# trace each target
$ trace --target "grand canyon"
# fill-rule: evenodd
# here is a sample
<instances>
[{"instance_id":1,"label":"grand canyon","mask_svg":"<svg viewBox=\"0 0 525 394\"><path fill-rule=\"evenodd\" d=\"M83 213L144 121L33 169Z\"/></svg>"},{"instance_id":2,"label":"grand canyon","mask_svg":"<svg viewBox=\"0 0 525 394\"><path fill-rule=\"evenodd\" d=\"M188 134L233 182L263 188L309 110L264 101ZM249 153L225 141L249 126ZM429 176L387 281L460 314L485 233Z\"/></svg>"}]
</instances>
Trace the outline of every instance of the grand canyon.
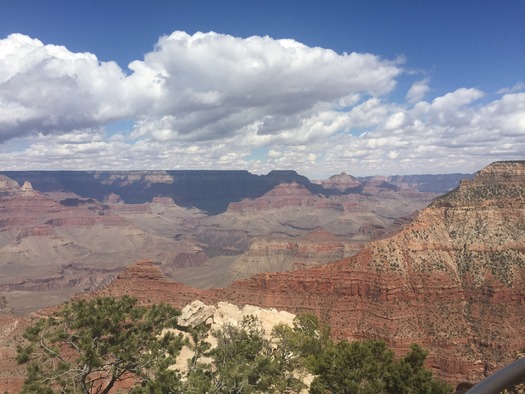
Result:
<instances>
[{"instance_id":1,"label":"grand canyon","mask_svg":"<svg viewBox=\"0 0 525 394\"><path fill-rule=\"evenodd\" d=\"M0 388L17 392L23 381L24 372L15 362L16 347L29 320L73 297L132 294L145 304L165 301L181 309L196 299L214 305L224 301L240 306L249 305L297 313L310 311L330 326L334 339L384 339L398 355L405 353L414 342L431 351L427 362L437 376L453 383L466 380L475 382L516 358L525 347L525 160L492 163L475 174L388 176L359 178L343 173L315 182L292 171L276 171L260 176L241 171L186 171L70 172L36 171L0 172Z\"/></svg>"}]
</instances>

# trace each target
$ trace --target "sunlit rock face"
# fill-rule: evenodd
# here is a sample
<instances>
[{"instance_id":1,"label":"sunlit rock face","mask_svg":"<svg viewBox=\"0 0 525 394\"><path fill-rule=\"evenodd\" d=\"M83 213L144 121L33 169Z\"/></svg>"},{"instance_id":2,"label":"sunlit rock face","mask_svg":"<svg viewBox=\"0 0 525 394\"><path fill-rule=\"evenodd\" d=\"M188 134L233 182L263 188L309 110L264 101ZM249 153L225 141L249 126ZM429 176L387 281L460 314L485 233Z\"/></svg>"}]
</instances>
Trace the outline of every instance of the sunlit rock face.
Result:
<instances>
[{"instance_id":1,"label":"sunlit rock face","mask_svg":"<svg viewBox=\"0 0 525 394\"><path fill-rule=\"evenodd\" d=\"M171 260L174 265L189 266L202 264L206 257L194 244L183 244L185 231L171 229L169 243L156 234L167 230L163 224L149 234L129 223L137 215L152 215L151 223L179 208L171 205L184 201L163 192L176 185L180 188L198 179L213 186L213 174L156 174L116 175L111 178L90 174L75 174L77 185L100 192L100 201L111 194L114 186L123 185L116 194L125 202L135 188L149 191L152 203L124 204L114 195L109 199L106 213L97 201L77 208L60 204L38 191L39 174L28 180L32 186L0 177L1 219L0 242L25 259L24 253L47 253L43 259L35 254L30 270L21 265L15 275L40 272L42 262L56 262L45 281L28 281L12 275L0 292L73 287L82 291L104 288L98 294L118 296L124 294L136 295L144 304L167 301L180 308L197 299L209 305L224 301L240 306L249 304L297 313L307 311L315 313L332 326L333 335L340 338L383 338L399 352L405 352L411 342L419 342L431 350L430 363L440 375L454 382L470 378L474 380L510 359L516 349L525 347L523 247L524 231L523 162L494 164L481 171L474 180L462 183L459 188L420 213L415 221L394 237L375 241L354 257L325 266L284 273L267 273L237 282L223 289L199 290L166 279L160 270L161 264L143 261L122 271L125 265L140 258L149 258L158 261ZM283 197L274 210L294 237L294 242L262 241L246 242L247 257L258 264L272 254L283 256L292 250L294 269L348 256L347 246L339 237L347 231L360 239L384 237L389 234L384 224L334 219L344 215L362 214L373 203L380 203L376 209L395 209L411 211L413 206L402 200L408 196L424 207L430 197L405 186L413 184L407 181L395 191L390 180L374 179L362 187L366 193L320 195L295 174L288 173L256 178L267 183L252 200L268 195L277 199L292 190L296 198ZM0 323L1 355L10 354L12 368L14 347L10 335L21 327L21 320L2 316ZM87 239L98 241L104 258L81 259L89 250ZM200 226L201 213L187 211L182 221L187 225ZM303 217L314 209L319 210L327 220L327 228L320 228L317 217ZM2 366L0 376L10 383L22 377ZM301 218L285 217L290 201L303 213ZM237 174L227 174L228 184L244 188L252 182L238 183ZM78 258L81 264L65 265L57 257L65 257L69 261ZM58 179L46 179L59 190L64 186ZM254 210L246 213L247 221L252 221ZM202 189L190 189L188 193L202 193ZM318 201L335 205L319 207ZM10 214L12 207L24 214ZM18 266L10 261L10 269ZM172 278L178 280L175 269Z\"/></svg>"},{"instance_id":2,"label":"sunlit rock face","mask_svg":"<svg viewBox=\"0 0 525 394\"><path fill-rule=\"evenodd\" d=\"M241 306L246 304L298 313L311 311L331 326L334 337L350 339L382 338L400 354L407 351L411 343L419 343L430 350L429 365L435 369L437 375L451 382L466 380L475 381L512 360L517 352L525 347L525 178L525 162L495 163L480 171L473 179L462 182L458 188L435 201L395 235L370 243L354 256L331 264L288 272L266 273L235 282L224 289L198 290L165 279L153 262L142 262L130 267L101 293L105 295L134 294L145 304L164 301L181 308L197 299L209 305L224 301ZM316 236L331 245L332 235L318 231ZM254 246L253 255L259 254Z\"/></svg>"},{"instance_id":3,"label":"sunlit rock face","mask_svg":"<svg viewBox=\"0 0 525 394\"><path fill-rule=\"evenodd\" d=\"M167 301L181 308L197 298L207 304L225 301L241 306L247 304L284 310L294 313L312 312L329 324L335 337L348 339L383 338L400 354L407 351L412 342L419 343L430 350L429 364L439 376L453 382L464 380L476 381L494 369L510 362L516 353L525 347L525 201L525 162L494 163L481 171L472 180L463 182L458 188L423 210L414 221L392 237L372 242L355 256L332 264L288 272L259 274L251 278L237 281L225 288L200 291L163 279L153 263L142 263L130 268L104 291L115 296L126 293L138 295L143 302Z\"/></svg>"},{"instance_id":4,"label":"sunlit rock face","mask_svg":"<svg viewBox=\"0 0 525 394\"><path fill-rule=\"evenodd\" d=\"M202 291L165 280L155 264L145 262L131 267L103 292L108 295L135 294L144 302L167 301L181 308L197 298L207 304L225 301L241 306L247 304L286 310L292 313L313 312L331 326L334 337L348 339L383 338L400 354L407 351L412 342L420 343L431 351L429 362L438 375L452 382L481 379L484 375L512 360L516 352L525 347L525 218L525 191L524 162L494 163L479 172L473 180L464 181L459 187L421 211L415 220L394 236L372 242L356 255L332 264L288 272L259 274L251 278L237 281L225 288Z\"/></svg>"},{"instance_id":5,"label":"sunlit rock face","mask_svg":"<svg viewBox=\"0 0 525 394\"><path fill-rule=\"evenodd\" d=\"M389 238L373 242L352 258L317 268L284 273L268 273L237 282L225 289L215 291L215 297L235 302L287 309L293 312L312 311L330 324L334 335L343 338L384 338L398 351L403 351L414 341L431 349L430 362L440 375L452 381L463 378L478 379L494 368L510 361L516 352L525 346L525 162L501 162L490 165L424 210L399 233Z\"/></svg>"}]
</instances>

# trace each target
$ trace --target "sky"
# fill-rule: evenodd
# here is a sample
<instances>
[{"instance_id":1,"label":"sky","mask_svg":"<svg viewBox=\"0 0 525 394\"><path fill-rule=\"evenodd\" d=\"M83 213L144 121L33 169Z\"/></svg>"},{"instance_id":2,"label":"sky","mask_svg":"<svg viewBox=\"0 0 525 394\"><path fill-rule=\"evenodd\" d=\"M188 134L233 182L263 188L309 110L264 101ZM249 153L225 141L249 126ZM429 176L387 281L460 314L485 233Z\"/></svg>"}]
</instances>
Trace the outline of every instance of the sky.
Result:
<instances>
[{"instance_id":1,"label":"sky","mask_svg":"<svg viewBox=\"0 0 525 394\"><path fill-rule=\"evenodd\" d=\"M343 171L356 176L453 173L473 173L494 161L525 159L525 0L398 0L337 1L291 0L240 1L228 0L110 0L0 0L0 170L244 169L261 175L275 169L292 169L312 179L323 179Z\"/></svg>"}]
</instances>

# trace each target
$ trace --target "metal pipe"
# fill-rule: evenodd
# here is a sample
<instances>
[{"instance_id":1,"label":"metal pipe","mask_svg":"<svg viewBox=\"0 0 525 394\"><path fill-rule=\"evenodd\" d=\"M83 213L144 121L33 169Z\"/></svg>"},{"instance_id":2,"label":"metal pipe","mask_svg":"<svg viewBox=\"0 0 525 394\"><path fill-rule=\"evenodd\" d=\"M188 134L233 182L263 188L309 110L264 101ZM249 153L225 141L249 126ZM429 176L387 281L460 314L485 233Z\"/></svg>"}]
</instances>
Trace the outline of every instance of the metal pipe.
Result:
<instances>
[{"instance_id":1,"label":"metal pipe","mask_svg":"<svg viewBox=\"0 0 525 394\"><path fill-rule=\"evenodd\" d=\"M525 358L522 358L497 371L470 389L466 394L496 394L505 389L511 389L516 385L525 381Z\"/></svg>"}]
</instances>

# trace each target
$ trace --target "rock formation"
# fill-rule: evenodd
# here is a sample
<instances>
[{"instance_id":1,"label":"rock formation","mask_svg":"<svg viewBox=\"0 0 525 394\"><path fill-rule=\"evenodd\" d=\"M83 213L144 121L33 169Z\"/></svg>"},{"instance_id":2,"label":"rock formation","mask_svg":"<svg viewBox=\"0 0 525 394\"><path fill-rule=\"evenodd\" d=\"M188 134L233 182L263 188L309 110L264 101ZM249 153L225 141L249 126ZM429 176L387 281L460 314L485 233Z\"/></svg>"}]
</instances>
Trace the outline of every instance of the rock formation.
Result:
<instances>
[{"instance_id":1,"label":"rock formation","mask_svg":"<svg viewBox=\"0 0 525 394\"><path fill-rule=\"evenodd\" d=\"M331 325L333 334L342 338L383 338L398 351L405 350L411 342L421 343L432 350L431 365L444 377L452 381L468 378L476 381L490 370L511 360L516 351L525 347L525 177L525 162L493 163L479 172L472 181L463 181L458 189L441 198L420 213L416 220L391 238L373 242L353 258L318 268L282 273L269 273L233 283L229 288L212 291L215 298L240 304L246 303L298 312L303 311L314 312Z\"/></svg>"},{"instance_id":2,"label":"rock formation","mask_svg":"<svg viewBox=\"0 0 525 394\"><path fill-rule=\"evenodd\" d=\"M195 300L182 308L181 313L178 319L178 324L184 327L193 327L204 322L209 325L211 330L221 329L224 325L228 324L237 325L244 317L253 316L257 318L265 334L269 336L274 326L281 324L292 326L295 315L285 311L279 311L273 308L262 308L251 305L243 305L240 309L237 305L221 301L214 305L208 305L199 300Z\"/></svg>"},{"instance_id":3,"label":"rock formation","mask_svg":"<svg viewBox=\"0 0 525 394\"><path fill-rule=\"evenodd\" d=\"M479 173L474 181L463 183L459 190L437 201L401 233L391 238L377 241L352 258L331 265L286 273L268 273L237 282L227 288L204 291L168 280L161 274L168 271L176 280L178 271L168 267L201 265L214 249L240 256L260 234L283 234L293 240L295 268L348 256L345 236L361 242L369 237L385 237L392 222L405 223L391 216L394 211L400 217L428 204L432 195L385 185L382 180L370 182L364 194L343 194L334 186L335 193L320 194L321 186L311 184L293 172L276 172L260 177L229 173L222 179L213 179L215 172L143 172L118 174L69 172L65 175L51 172L35 172L17 182L0 175L0 291L5 291L7 302L4 312L17 307L17 294L30 294L33 309L51 293L57 303L70 296L64 289L79 291L92 290L105 286L110 278L117 278L97 294L110 295L134 294L144 303L169 302L180 308L197 299L210 304L227 301L240 305L248 303L292 312L311 311L332 325L335 336L349 338L384 338L400 352L406 351L410 343L419 342L433 350L430 361L439 373L452 381L477 377L511 357L513 350L524 346L523 243L523 163L497 163ZM16 344L26 320L0 314L0 388L19 387L22 377L13 360ZM263 210L247 210L242 217L227 213L208 218L198 210L187 210L171 203L189 206L213 207L209 212L217 213L231 202L249 196L248 205L266 193L266 203L274 212L275 217L261 219ZM117 202L101 204L89 197L102 200L113 192L127 202L142 203L131 206ZM231 192L216 204L211 201L221 189L223 179ZM205 195L203 202L194 203L191 198L214 184L217 190ZM74 199L71 206L58 203L41 192ZM125 265L138 258L149 258L163 263L141 262L122 271ZM257 239L252 250L276 252ZM294 198L285 197L288 183L294 183ZM172 188L187 188L185 194L175 195ZM212 238L226 246L204 243ZM45 296L35 295L34 289L47 292ZM257 184L247 196L245 189Z\"/></svg>"},{"instance_id":4,"label":"rock formation","mask_svg":"<svg viewBox=\"0 0 525 394\"><path fill-rule=\"evenodd\" d=\"M169 303L181 309L186 305L197 299L207 299L202 297L202 291L185 285L168 280L159 269L159 265L150 260L142 260L128 267L116 277L116 278L107 288L97 291L94 295L120 297L126 294L130 294L137 298L142 304L151 305L157 303L164 302Z\"/></svg>"},{"instance_id":5,"label":"rock formation","mask_svg":"<svg viewBox=\"0 0 525 394\"><path fill-rule=\"evenodd\" d=\"M455 188L462 179L472 179L472 174L439 174L435 175L428 174L424 175L407 175L385 176L362 177L357 179L363 183L372 182L385 182L398 188L398 190L406 190L404 189L416 190L420 192L430 192L442 194Z\"/></svg>"},{"instance_id":6,"label":"rock formation","mask_svg":"<svg viewBox=\"0 0 525 394\"><path fill-rule=\"evenodd\" d=\"M253 241L248 250L235 261L232 266L233 274L235 279L246 278L261 272L271 272L288 271L306 267L317 266L340 260L356 253L362 245L342 239L322 228L318 228L303 236L290 239L265 239Z\"/></svg>"},{"instance_id":7,"label":"rock formation","mask_svg":"<svg viewBox=\"0 0 525 394\"><path fill-rule=\"evenodd\" d=\"M464 181L456 190L437 200L399 233L391 237L373 242L352 258L319 267L282 273L267 273L235 282L226 288L197 292L164 280L155 275L146 275L148 284L139 285L130 279L117 281L107 289L108 294L139 293L143 300L169 300L177 306L189 302L192 297L208 303L227 301L240 305L249 304L289 311L314 313L331 326L334 337L351 339L383 338L399 353L406 353L411 343L419 343L430 350L429 364L439 376L451 382L466 380L477 381L493 370L510 362L518 351L525 348L525 225L525 162L493 163L479 172L473 180ZM151 264L143 264L149 271L156 268Z\"/></svg>"},{"instance_id":8,"label":"rock formation","mask_svg":"<svg viewBox=\"0 0 525 394\"><path fill-rule=\"evenodd\" d=\"M180 171L1 171L0 175L5 175L21 184L25 181L30 181L35 190L46 193L53 192L66 192L103 201L113 193L120 196L123 201L129 204L140 204L151 202L153 198L161 196L172 198L176 204L188 208L193 207L203 210L210 214L217 214L225 211L229 203L233 201L239 201L243 198L254 198L259 197L281 183L287 183L296 182L303 185L313 192L319 192L323 190L321 186L313 184L305 177L298 174L294 171L272 171L266 175L255 175L245 171L214 171L182 170Z\"/></svg>"},{"instance_id":9,"label":"rock formation","mask_svg":"<svg viewBox=\"0 0 525 394\"><path fill-rule=\"evenodd\" d=\"M368 178L358 179L344 173L331 178L322 185L313 183L305 177L298 174L294 171L272 171L265 175L255 175L245 171L212 171L183 170L179 171L1 171L0 175L5 175L21 184L28 180L36 191L47 193L59 193L104 201L109 196L110 201L115 198L112 194L116 194L127 204L141 204L149 202L156 197L170 197L177 205L188 208L193 207L214 215L224 212L231 202L238 202L245 198L254 199L262 196L277 186L284 183L296 183L303 186L312 194L321 194L325 197L359 191L359 187L369 182ZM386 184L404 186L397 189L409 188L420 191L441 194L453 188L466 175L455 174L438 176L428 175L423 178L419 176L390 177L383 180Z\"/></svg>"},{"instance_id":10,"label":"rock formation","mask_svg":"<svg viewBox=\"0 0 525 394\"><path fill-rule=\"evenodd\" d=\"M328 180L321 181L321 185L326 189L336 189L342 192L344 192L354 188L359 187L362 183L356 178L350 175L347 175L344 171L340 174L331 176Z\"/></svg>"},{"instance_id":11,"label":"rock formation","mask_svg":"<svg viewBox=\"0 0 525 394\"><path fill-rule=\"evenodd\" d=\"M0 289L17 312L30 312L49 305L62 302L74 292L80 292L102 286L114 277L131 260L148 257L161 260L169 267L201 264L206 257L202 255L202 250L190 242L148 233L132 225L130 221L95 200L74 198L63 204L55 201L46 195L33 189L28 181L21 186L15 181L0 174ZM36 292L46 292L44 296L36 296ZM127 204L113 204L113 206L124 206Z\"/></svg>"},{"instance_id":12,"label":"rock formation","mask_svg":"<svg viewBox=\"0 0 525 394\"><path fill-rule=\"evenodd\" d=\"M264 176L256 176L244 171L125 171L121 172L43 171L9 172L17 181L1 176L0 193L0 291L9 292L7 298L22 297L43 302L61 294L62 300L70 296L71 292L97 288L112 278L132 260L147 258L161 262L162 273L201 288L225 286L235 279L268 270L279 271L327 263L354 254L365 241L385 236L398 229L403 217L427 205L435 195L411 190L399 192L381 185L363 188L367 193L341 194L340 190L325 189L292 171L273 171ZM201 204L203 198L210 203L220 194L220 198L212 204L230 204L231 209L223 214L209 215L198 209L181 207ZM315 240L321 228L337 237L336 241ZM32 297L31 291L54 291L53 297ZM25 312L45 306L41 304L29 306L26 301ZM11 302L18 311L23 303ZM341 174L339 181L354 178ZM308 238L302 238L309 233L314 234Z\"/></svg>"},{"instance_id":13,"label":"rock formation","mask_svg":"<svg viewBox=\"0 0 525 394\"><path fill-rule=\"evenodd\" d=\"M280 184L260 198L254 199L244 199L240 202L233 202L229 204L228 211L242 214L257 211L264 211L289 207L318 208L328 208L342 210L342 206L322 196L315 196L304 186L297 183Z\"/></svg>"}]
</instances>

